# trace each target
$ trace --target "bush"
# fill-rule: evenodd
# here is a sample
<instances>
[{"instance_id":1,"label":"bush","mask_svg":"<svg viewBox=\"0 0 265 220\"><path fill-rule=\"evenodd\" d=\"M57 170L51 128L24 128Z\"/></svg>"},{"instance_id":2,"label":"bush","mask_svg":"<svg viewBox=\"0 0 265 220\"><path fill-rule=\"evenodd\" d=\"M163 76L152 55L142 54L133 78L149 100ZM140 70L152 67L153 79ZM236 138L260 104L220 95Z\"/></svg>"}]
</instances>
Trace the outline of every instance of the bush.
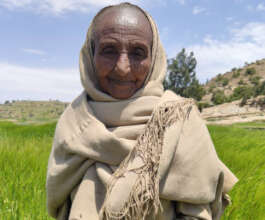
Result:
<instances>
[{"instance_id":1,"label":"bush","mask_svg":"<svg viewBox=\"0 0 265 220\"><path fill-rule=\"evenodd\" d=\"M203 109L211 106L209 103L205 102L197 102L197 105L200 112L202 112Z\"/></svg>"},{"instance_id":2,"label":"bush","mask_svg":"<svg viewBox=\"0 0 265 220\"><path fill-rule=\"evenodd\" d=\"M242 98L246 99L246 100L253 96L254 94L254 89L253 87L245 86L240 86L238 87L233 90L233 94L229 97L230 101L238 100Z\"/></svg>"},{"instance_id":3,"label":"bush","mask_svg":"<svg viewBox=\"0 0 265 220\"><path fill-rule=\"evenodd\" d=\"M254 93L255 96L261 95L265 95L265 81L263 81L260 85L255 87L255 93L254 91L255 95Z\"/></svg>"},{"instance_id":4,"label":"bush","mask_svg":"<svg viewBox=\"0 0 265 220\"><path fill-rule=\"evenodd\" d=\"M216 80L216 82L220 82L224 79L223 78L222 74L218 74Z\"/></svg>"},{"instance_id":5,"label":"bush","mask_svg":"<svg viewBox=\"0 0 265 220\"><path fill-rule=\"evenodd\" d=\"M215 85L211 85L209 88L208 92L210 93L214 92L212 91L217 87Z\"/></svg>"},{"instance_id":6,"label":"bush","mask_svg":"<svg viewBox=\"0 0 265 220\"><path fill-rule=\"evenodd\" d=\"M258 85L261 78L260 76L251 76L249 79L249 80L253 85L257 86Z\"/></svg>"},{"instance_id":7,"label":"bush","mask_svg":"<svg viewBox=\"0 0 265 220\"><path fill-rule=\"evenodd\" d=\"M240 71L238 70L234 72L233 71L232 78L238 78L240 75Z\"/></svg>"},{"instance_id":8,"label":"bush","mask_svg":"<svg viewBox=\"0 0 265 220\"><path fill-rule=\"evenodd\" d=\"M239 79L241 80L237 83L240 85L245 85L246 83L242 80L244 79Z\"/></svg>"},{"instance_id":9,"label":"bush","mask_svg":"<svg viewBox=\"0 0 265 220\"><path fill-rule=\"evenodd\" d=\"M245 75L252 75L256 74L256 69L253 67L249 68L247 68L245 72Z\"/></svg>"},{"instance_id":10,"label":"bush","mask_svg":"<svg viewBox=\"0 0 265 220\"><path fill-rule=\"evenodd\" d=\"M222 83L223 87L224 86L228 85L229 80L227 78L223 78Z\"/></svg>"},{"instance_id":11,"label":"bush","mask_svg":"<svg viewBox=\"0 0 265 220\"><path fill-rule=\"evenodd\" d=\"M221 104L227 101L227 99L224 93L224 91L220 90L218 90L214 92L212 96L211 101L216 105Z\"/></svg>"}]
</instances>

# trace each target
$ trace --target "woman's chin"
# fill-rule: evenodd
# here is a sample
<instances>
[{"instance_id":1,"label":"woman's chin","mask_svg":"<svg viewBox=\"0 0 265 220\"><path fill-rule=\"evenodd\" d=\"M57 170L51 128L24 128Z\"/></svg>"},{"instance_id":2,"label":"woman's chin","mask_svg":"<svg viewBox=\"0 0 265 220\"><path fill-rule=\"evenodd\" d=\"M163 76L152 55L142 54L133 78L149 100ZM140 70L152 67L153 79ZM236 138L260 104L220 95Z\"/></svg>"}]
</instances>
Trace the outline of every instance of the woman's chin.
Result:
<instances>
[{"instance_id":1,"label":"woman's chin","mask_svg":"<svg viewBox=\"0 0 265 220\"><path fill-rule=\"evenodd\" d=\"M113 87L107 91L108 93L108 94L117 99L127 99L134 95L135 91L136 93L136 89L135 85L131 86L133 85L127 86L120 86L122 85Z\"/></svg>"},{"instance_id":2,"label":"woman's chin","mask_svg":"<svg viewBox=\"0 0 265 220\"><path fill-rule=\"evenodd\" d=\"M135 90L131 90L127 89L128 90L124 90L114 91L108 92L113 98L120 99L127 99L131 97L135 92Z\"/></svg>"},{"instance_id":3,"label":"woman's chin","mask_svg":"<svg viewBox=\"0 0 265 220\"><path fill-rule=\"evenodd\" d=\"M131 95L132 97L134 93L130 93L120 92L118 93L113 93L109 94L114 98L119 99L127 99L131 97Z\"/></svg>"}]
</instances>

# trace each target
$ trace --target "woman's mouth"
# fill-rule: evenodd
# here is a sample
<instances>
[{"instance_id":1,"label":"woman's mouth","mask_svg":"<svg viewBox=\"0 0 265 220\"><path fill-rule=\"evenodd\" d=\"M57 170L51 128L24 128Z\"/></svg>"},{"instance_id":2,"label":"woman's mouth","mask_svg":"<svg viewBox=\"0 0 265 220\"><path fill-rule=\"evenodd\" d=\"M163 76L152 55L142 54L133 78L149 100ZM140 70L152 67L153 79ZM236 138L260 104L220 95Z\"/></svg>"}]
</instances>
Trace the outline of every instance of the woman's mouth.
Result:
<instances>
[{"instance_id":1,"label":"woman's mouth","mask_svg":"<svg viewBox=\"0 0 265 220\"><path fill-rule=\"evenodd\" d=\"M132 86L130 85L135 84L135 82L131 80L121 80L117 79L109 78L110 83L113 83L117 85L126 86Z\"/></svg>"}]
</instances>

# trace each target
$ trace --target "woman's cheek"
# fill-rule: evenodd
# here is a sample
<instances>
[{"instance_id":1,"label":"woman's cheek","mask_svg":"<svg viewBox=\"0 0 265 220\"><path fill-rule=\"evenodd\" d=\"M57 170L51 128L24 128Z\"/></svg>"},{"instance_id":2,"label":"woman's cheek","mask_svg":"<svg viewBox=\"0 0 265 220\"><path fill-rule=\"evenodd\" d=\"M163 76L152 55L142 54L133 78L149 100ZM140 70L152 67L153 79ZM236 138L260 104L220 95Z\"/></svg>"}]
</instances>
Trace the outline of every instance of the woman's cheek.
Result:
<instances>
[{"instance_id":1,"label":"woman's cheek","mask_svg":"<svg viewBox=\"0 0 265 220\"><path fill-rule=\"evenodd\" d=\"M114 62L111 60L104 58L100 57L96 57L95 62L95 67L98 74L102 77L102 76L106 76L112 71L114 66Z\"/></svg>"},{"instance_id":2,"label":"woman's cheek","mask_svg":"<svg viewBox=\"0 0 265 220\"><path fill-rule=\"evenodd\" d=\"M143 62L138 65L136 65L135 70L135 74L137 79L143 81L144 81L149 72L150 68L150 66L147 62Z\"/></svg>"}]
</instances>

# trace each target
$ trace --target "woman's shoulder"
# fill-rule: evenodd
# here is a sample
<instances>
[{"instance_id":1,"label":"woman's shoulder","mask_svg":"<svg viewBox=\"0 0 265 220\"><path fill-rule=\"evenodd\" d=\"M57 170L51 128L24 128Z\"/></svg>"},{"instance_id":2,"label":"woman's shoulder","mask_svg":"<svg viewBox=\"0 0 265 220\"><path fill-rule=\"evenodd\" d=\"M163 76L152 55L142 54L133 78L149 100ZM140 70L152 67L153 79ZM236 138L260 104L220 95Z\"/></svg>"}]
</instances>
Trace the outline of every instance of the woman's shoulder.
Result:
<instances>
[{"instance_id":1,"label":"woman's shoulder","mask_svg":"<svg viewBox=\"0 0 265 220\"><path fill-rule=\"evenodd\" d=\"M181 107L188 106L194 106L196 109L197 107L194 99L190 98L183 97L177 94L170 90L166 90L161 98L161 100L159 104L161 106L165 105L167 103L172 103L173 105L177 105Z\"/></svg>"},{"instance_id":2,"label":"woman's shoulder","mask_svg":"<svg viewBox=\"0 0 265 220\"><path fill-rule=\"evenodd\" d=\"M73 134L77 133L80 128L85 123L87 118L88 118L88 115L91 115L91 109L89 109L89 107L87 103L87 99L86 94L87 93L83 92L73 100L67 107L60 117L57 123L55 135L60 137L60 139L69 139Z\"/></svg>"},{"instance_id":3,"label":"woman's shoulder","mask_svg":"<svg viewBox=\"0 0 265 220\"><path fill-rule=\"evenodd\" d=\"M181 96L177 94L171 90L165 90L165 91L162 97L162 100L169 101L173 101L184 102L189 100L190 101L194 99L190 98L186 98Z\"/></svg>"},{"instance_id":4,"label":"woman's shoulder","mask_svg":"<svg viewBox=\"0 0 265 220\"><path fill-rule=\"evenodd\" d=\"M182 125L187 124L187 121L192 121L192 124L196 122L202 125L206 123L204 121L202 118L199 110L194 99L190 98L183 97L174 93L173 91L168 90L167 89L161 99L161 101L158 106L158 108L162 110L162 112L168 112L165 114L170 114L177 117L178 119L182 119L185 123Z\"/></svg>"}]
</instances>

